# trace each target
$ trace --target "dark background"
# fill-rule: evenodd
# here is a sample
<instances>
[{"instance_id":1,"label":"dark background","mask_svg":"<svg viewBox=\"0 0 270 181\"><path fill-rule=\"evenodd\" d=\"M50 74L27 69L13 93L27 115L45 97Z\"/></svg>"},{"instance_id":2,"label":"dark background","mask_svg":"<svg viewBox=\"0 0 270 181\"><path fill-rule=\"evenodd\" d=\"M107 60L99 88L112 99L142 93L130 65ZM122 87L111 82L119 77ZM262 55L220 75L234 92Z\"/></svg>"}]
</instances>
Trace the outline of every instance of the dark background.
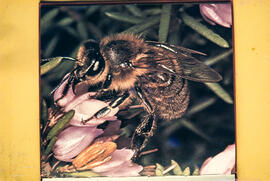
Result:
<instances>
[{"instance_id":1,"label":"dark background","mask_svg":"<svg viewBox=\"0 0 270 181\"><path fill-rule=\"evenodd\" d=\"M189 85L191 92L191 101L186 115L181 119L169 122L159 122L157 133L151 140L146 149L159 148L158 152L143 157L139 161L143 166L151 164L158 163L166 166L170 165L170 161L174 160L184 167L188 166L192 167L201 165L205 159L222 151L226 146L235 143L234 105L225 102L206 86L202 83L198 83L189 81ZM157 4L152 5L146 4L141 5L68 5L64 6L42 5L40 9L40 15L41 19L40 24L40 52L41 58L46 58L58 56L67 56L76 57L76 53L81 42L87 39L101 40L104 36L124 31L135 24L124 22L108 17L105 13L112 12L116 12L129 15L143 20L155 16L159 16L161 5ZM172 8L170 26L167 42L173 44L196 50L207 54L207 56L197 56L201 61L205 61L222 53L232 48L232 29L219 26L213 26L206 23L202 18L199 9L199 4L173 4ZM222 48L206 39L183 23L180 17L179 9L184 12L193 17L221 36L230 43L230 48ZM41 78L41 95L50 106L53 102L49 96L49 92L56 86L66 73L72 70L73 65L72 62L65 62ZM223 76L223 80L220 84L233 98L233 59L232 54L211 66L213 68ZM149 28L139 33L147 40L158 41L159 22ZM139 122L135 121L124 129L126 135L130 135ZM139 9L140 13L133 12L130 6ZM196 108L200 107L199 111L192 111Z\"/></svg>"}]
</instances>

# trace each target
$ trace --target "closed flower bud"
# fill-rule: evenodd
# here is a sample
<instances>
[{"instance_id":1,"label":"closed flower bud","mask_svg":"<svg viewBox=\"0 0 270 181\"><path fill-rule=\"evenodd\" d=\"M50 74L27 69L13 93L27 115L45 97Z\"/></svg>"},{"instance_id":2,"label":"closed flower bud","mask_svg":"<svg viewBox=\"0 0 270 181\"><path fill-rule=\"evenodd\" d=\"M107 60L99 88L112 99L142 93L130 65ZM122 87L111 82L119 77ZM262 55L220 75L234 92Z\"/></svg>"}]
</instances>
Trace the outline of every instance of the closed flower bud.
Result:
<instances>
[{"instance_id":1,"label":"closed flower bud","mask_svg":"<svg viewBox=\"0 0 270 181\"><path fill-rule=\"evenodd\" d=\"M94 127L73 127L73 126L67 128L58 135L58 138L53 148L54 156L57 159L62 161L71 162L75 156L76 156L83 150L90 145L95 138L103 133L103 131Z\"/></svg>"},{"instance_id":2,"label":"closed flower bud","mask_svg":"<svg viewBox=\"0 0 270 181\"><path fill-rule=\"evenodd\" d=\"M213 25L218 24L225 27L230 28L232 24L232 15L231 4L200 4L200 11L203 18L209 23Z\"/></svg>"}]
</instances>

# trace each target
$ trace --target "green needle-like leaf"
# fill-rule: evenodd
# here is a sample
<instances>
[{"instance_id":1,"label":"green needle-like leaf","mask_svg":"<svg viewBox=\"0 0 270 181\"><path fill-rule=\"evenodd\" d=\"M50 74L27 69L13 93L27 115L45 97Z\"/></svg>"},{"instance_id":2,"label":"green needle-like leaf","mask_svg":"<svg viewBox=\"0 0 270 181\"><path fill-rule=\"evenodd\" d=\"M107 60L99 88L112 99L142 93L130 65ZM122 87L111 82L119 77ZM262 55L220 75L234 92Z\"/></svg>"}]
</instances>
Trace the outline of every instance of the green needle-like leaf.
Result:
<instances>
[{"instance_id":1,"label":"green needle-like leaf","mask_svg":"<svg viewBox=\"0 0 270 181\"><path fill-rule=\"evenodd\" d=\"M155 169L156 176L164 176L163 171L164 173L164 167L161 165L157 163L156 164L156 171Z\"/></svg>"},{"instance_id":2,"label":"green needle-like leaf","mask_svg":"<svg viewBox=\"0 0 270 181\"><path fill-rule=\"evenodd\" d=\"M44 52L44 57L50 57L53 51L54 51L57 44L59 40L59 37L57 33L49 42L47 47Z\"/></svg>"},{"instance_id":3,"label":"green needle-like leaf","mask_svg":"<svg viewBox=\"0 0 270 181\"><path fill-rule=\"evenodd\" d=\"M135 5L125 5L126 8L134 15L138 17L143 17L144 15L142 11Z\"/></svg>"},{"instance_id":4,"label":"green needle-like leaf","mask_svg":"<svg viewBox=\"0 0 270 181\"><path fill-rule=\"evenodd\" d=\"M78 33L80 36L82 40L86 40L88 37L88 30L85 23L83 21L79 21L77 25L77 29Z\"/></svg>"},{"instance_id":5,"label":"green needle-like leaf","mask_svg":"<svg viewBox=\"0 0 270 181\"><path fill-rule=\"evenodd\" d=\"M63 58L64 57L54 57L56 58L44 59L41 61L48 61L48 62L42 65L41 64L40 70L40 74L43 75L45 74L56 67L60 64Z\"/></svg>"},{"instance_id":6,"label":"green needle-like leaf","mask_svg":"<svg viewBox=\"0 0 270 181\"><path fill-rule=\"evenodd\" d=\"M67 31L67 33L68 33L73 36L76 37L78 36L78 34L74 28L70 26L61 27L63 28L63 29Z\"/></svg>"},{"instance_id":7,"label":"green needle-like leaf","mask_svg":"<svg viewBox=\"0 0 270 181\"><path fill-rule=\"evenodd\" d=\"M48 118L48 110L46 101L43 99L42 98L41 107L41 122L43 123L47 122Z\"/></svg>"},{"instance_id":8,"label":"green needle-like leaf","mask_svg":"<svg viewBox=\"0 0 270 181\"><path fill-rule=\"evenodd\" d=\"M90 6L86 12L86 16L89 16L96 12L101 6L99 5L92 5L94 6Z\"/></svg>"},{"instance_id":9,"label":"green needle-like leaf","mask_svg":"<svg viewBox=\"0 0 270 181\"><path fill-rule=\"evenodd\" d=\"M45 156L47 156L51 151L57 139L56 135L55 137L52 138L49 143L46 149L43 154Z\"/></svg>"},{"instance_id":10,"label":"green needle-like leaf","mask_svg":"<svg viewBox=\"0 0 270 181\"><path fill-rule=\"evenodd\" d=\"M233 104L233 100L230 95L226 92L220 84L216 83L203 83L210 89L218 96L226 102L230 104Z\"/></svg>"},{"instance_id":11,"label":"green needle-like leaf","mask_svg":"<svg viewBox=\"0 0 270 181\"><path fill-rule=\"evenodd\" d=\"M190 115L194 114L203 110L211 105L216 102L216 98L210 98L197 104L190 108L188 112L187 111L186 115Z\"/></svg>"},{"instance_id":12,"label":"green needle-like leaf","mask_svg":"<svg viewBox=\"0 0 270 181\"><path fill-rule=\"evenodd\" d=\"M214 32L206 26L202 24L192 17L184 13L182 13L181 16L183 20L184 23L191 28L196 31L203 36L214 43L222 47L226 48L230 47L229 46L228 42L219 35Z\"/></svg>"},{"instance_id":13,"label":"green needle-like leaf","mask_svg":"<svg viewBox=\"0 0 270 181\"><path fill-rule=\"evenodd\" d=\"M125 33L140 33L149 28L158 23L160 19L160 17L153 17L146 19L144 22L133 26L122 32Z\"/></svg>"},{"instance_id":14,"label":"green needle-like leaf","mask_svg":"<svg viewBox=\"0 0 270 181\"><path fill-rule=\"evenodd\" d=\"M162 42L166 42L168 34L170 21L171 13L171 4L164 4L162 7L162 11L160 20L159 33L159 41Z\"/></svg>"},{"instance_id":15,"label":"green needle-like leaf","mask_svg":"<svg viewBox=\"0 0 270 181\"><path fill-rule=\"evenodd\" d=\"M141 20L143 19L139 18L125 14L116 12L105 12L105 16L106 15L111 18L116 20L130 23L135 24L141 23L143 21Z\"/></svg>"},{"instance_id":16,"label":"green needle-like leaf","mask_svg":"<svg viewBox=\"0 0 270 181\"><path fill-rule=\"evenodd\" d=\"M217 63L233 53L233 50L231 49L229 50L224 52L212 58L210 58L204 62L205 64L209 66Z\"/></svg>"},{"instance_id":17,"label":"green needle-like leaf","mask_svg":"<svg viewBox=\"0 0 270 181\"><path fill-rule=\"evenodd\" d=\"M41 34L45 33L50 26L51 25L51 21L58 15L59 11L59 10L60 9L57 8L53 9L48 12L41 18L40 23Z\"/></svg>"},{"instance_id":18,"label":"green needle-like leaf","mask_svg":"<svg viewBox=\"0 0 270 181\"><path fill-rule=\"evenodd\" d=\"M54 126L49 132L47 136L47 140L49 140L56 136L59 133L64 129L67 123L71 120L75 113L75 112L76 111L72 110L68 112L63 115Z\"/></svg>"},{"instance_id":19,"label":"green needle-like leaf","mask_svg":"<svg viewBox=\"0 0 270 181\"><path fill-rule=\"evenodd\" d=\"M171 159L171 163L172 165L176 165L176 166L173 170L174 175L182 175L183 174L182 170L180 166L176 161L172 160Z\"/></svg>"},{"instance_id":20,"label":"green needle-like leaf","mask_svg":"<svg viewBox=\"0 0 270 181\"><path fill-rule=\"evenodd\" d=\"M192 131L206 140L209 141L211 140L209 136L208 136L204 133L195 125L191 122L186 119L182 118L181 120L181 124Z\"/></svg>"},{"instance_id":21,"label":"green needle-like leaf","mask_svg":"<svg viewBox=\"0 0 270 181\"><path fill-rule=\"evenodd\" d=\"M67 26L74 22L74 21L75 20L70 17L66 17L62 19L58 22L58 26Z\"/></svg>"},{"instance_id":22,"label":"green needle-like leaf","mask_svg":"<svg viewBox=\"0 0 270 181\"><path fill-rule=\"evenodd\" d=\"M159 8L150 8L152 9L148 9L144 10L144 13L150 15L156 15L160 14L162 10Z\"/></svg>"}]
</instances>

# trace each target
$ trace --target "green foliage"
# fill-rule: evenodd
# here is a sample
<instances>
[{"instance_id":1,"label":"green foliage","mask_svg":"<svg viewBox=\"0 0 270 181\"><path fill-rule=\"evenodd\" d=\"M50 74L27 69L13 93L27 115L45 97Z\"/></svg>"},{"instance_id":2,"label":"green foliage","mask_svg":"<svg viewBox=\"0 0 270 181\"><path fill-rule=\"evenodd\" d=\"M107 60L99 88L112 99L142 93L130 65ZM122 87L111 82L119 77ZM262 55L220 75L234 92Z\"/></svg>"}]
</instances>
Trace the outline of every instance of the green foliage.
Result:
<instances>
[{"instance_id":1,"label":"green foliage","mask_svg":"<svg viewBox=\"0 0 270 181\"><path fill-rule=\"evenodd\" d=\"M173 160L171 160L171 165L165 168L165 167L158 163L156 163L156 167L155 172L156 176L161 176L172 175L185 176L198 175L199 173L199 168L196 166L194 167L193 172L191 175L191 171L190 167L186 167L182 172L182 170L180 166L180 164Z\"/></svg>"},{"instance_id":2,"label":"green foliage","mask_svg":"<svg viewBox=\"0 0 270 181\"><path fill-rule=\"evenodd\" d=\"M47 140L49 140L53 138L64 129L67 124L72 118L74 116L75 112L74 110L70 110L70 111L66 113L61 117L59 119L52 129L49 132L47 136Z\"/></svg>"},{"instance_id":3,"label":"green foliage","mask_svg":"<svg viewBox=\"0 0 270 181\"><path fill-rule=\"evenodd\" d=\"M231 97L223 88L220 84L216 83L205 83L206 86L210 88L208 89L210 89L221 98L226 102L230 104L234 103L233 102L232 98Z\"/></svg>"},{"instance_id":4,"label":"green foliage","mask_svg":"<svg viewBox=\"0 0 270 181\"><path fill-rule=\"evenodd\" d=\"M229 46L228 42L223 38L219 35L214 32L206 26L202 24L195 19L188 15L184 13L182 13L182 19L187 26L188 26L199 33L200 34L214 43L215 43L220 46L226 48L230 47Z\"/></svg>"},{"instance_id":5,"label":"green foliage","mask_svg":"<svg viewBox=\"0 0 270 181\"><path fill-rule=\"evenodd\" d=\"M170 22L171 13L171 9L172 5L170 4L164 4L162 7L162 11L160 20L159 33L159 41L162 42L166 42L168 34Z\"/></svg>"}]
</instances>

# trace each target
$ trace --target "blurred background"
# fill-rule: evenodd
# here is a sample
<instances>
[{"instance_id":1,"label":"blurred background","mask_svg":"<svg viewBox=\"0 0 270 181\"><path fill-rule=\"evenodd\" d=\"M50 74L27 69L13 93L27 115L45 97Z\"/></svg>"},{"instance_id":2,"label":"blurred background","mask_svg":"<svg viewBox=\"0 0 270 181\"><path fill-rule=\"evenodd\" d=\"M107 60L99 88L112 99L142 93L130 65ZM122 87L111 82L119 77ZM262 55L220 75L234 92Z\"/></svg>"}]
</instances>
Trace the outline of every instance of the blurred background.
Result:
<instances>
[{"instance_id":1,"label":"blurred background","mask_svg":"<svg viewBox=\"0 0 270 181\"><path fill-rule=\"evenodd\" d=\"M136 4L123 5L119 4L107 5L73 5L71 4L63 6L49 5L41 5L40 10L40 53L41 59L59 56L65 56L76 57L77 51L82 41L89 39L99 40L108 35L123 32L130 32L142 35L146 40L159 41L164 41L164 36L167 43L185 47L205 53L207 56L196 56L199 60L204 62L213 68L222 75L223 80L217 84L205 85L207 84L189 81L189 85L191 93L191 98L188 110L185 116L177 120L171 121L159 121L157 133L150 141L145 150L158 148L159 151L142 157L139 161L143 166L158 163L165 165L170 165L171 160L175 160L182 166L188 166L193 167L196 165L200 167L205 159L218 153L224 150L226 146L235 142L235 132L233 94L233 73L232 28L225 28L219 25L213 26L209 24L202 18L198 4L187 3L189 4L175 4L167 5L167 9L161 4ZM52 106L53 102L49 94L52 89L58 85L63 76L73 68L73 63L68 61L62 63L47 74L41 76L41 97L45 99L48 105ZM211 41L192 25L193 21L200 27L204 27L215 35L220 35L227 43L229 47L222 47L219 43ZM122 128L125 135L130 136L139 123L138 116L134 121L130 121ZM169 13L170 20L165 21L161 21L161 16ZM160 31L165 31L165 35L161 35ZM166 33L166 26L168 30Z\"/></svg>"}]
</instances>

